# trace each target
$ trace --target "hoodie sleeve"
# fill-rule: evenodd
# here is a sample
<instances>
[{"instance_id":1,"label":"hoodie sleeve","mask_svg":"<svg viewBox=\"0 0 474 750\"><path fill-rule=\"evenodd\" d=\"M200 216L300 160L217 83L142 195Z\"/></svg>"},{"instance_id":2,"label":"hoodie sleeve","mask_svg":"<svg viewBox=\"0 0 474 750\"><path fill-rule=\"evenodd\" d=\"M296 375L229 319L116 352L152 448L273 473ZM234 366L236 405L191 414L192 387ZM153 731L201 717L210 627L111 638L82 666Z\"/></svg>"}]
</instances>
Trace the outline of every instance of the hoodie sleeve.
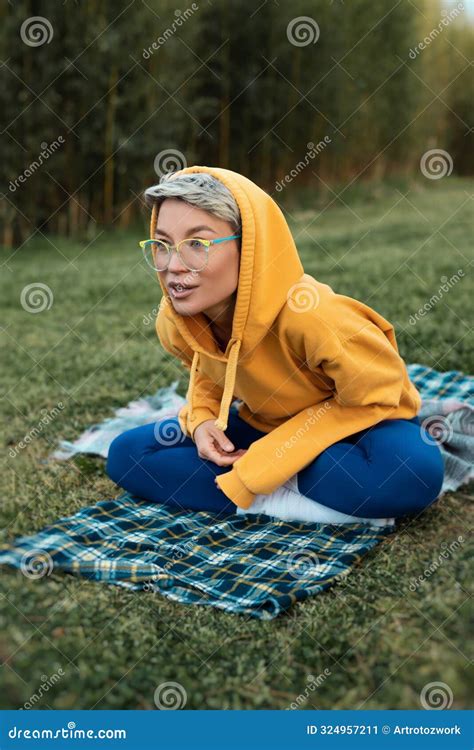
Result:
<instances>
[{"instance_id":1,"label":"hoodie sleeve","mask_svg":"<svg viewBox=\"0 0 474 750\"><path fill-rule=\"evenodd\" d=\"M221 387L196 370L193 394L193 418L191 423L188 418L190 393L189 388L186 396L187 402L180 409L177 416L181 428L184 434L193 439L195 429L204 421L218 418L223 391ZM160 342L164 349L179 359L184 367L191 369L194 353L173 324L158 315L156 322L156 329Z\"/></svg>"},{"instance_id":2,"label":"hoodie sleeve","mask_svg":"<svg viewBox=\"0 0 474 750\"><path fill-rule=\"evenodd\" d=\"M321 321L329 334L324 343L327 358L321 358L320 349L314 342L310 334L305 333L304 348L307 366L314 372L317 368L333 381L332 396L326 400L307 407L267 434L252 443L247 452L233 464L231 470L218 476L217 484L235 504L245 509L252 504L255 494L269 494L310 463L325 449L347 436L369 427L386 418L398 407L402 393L405 365L398 352L377 325L371 322L342 340Z\"/></svg>"}]
</instances>

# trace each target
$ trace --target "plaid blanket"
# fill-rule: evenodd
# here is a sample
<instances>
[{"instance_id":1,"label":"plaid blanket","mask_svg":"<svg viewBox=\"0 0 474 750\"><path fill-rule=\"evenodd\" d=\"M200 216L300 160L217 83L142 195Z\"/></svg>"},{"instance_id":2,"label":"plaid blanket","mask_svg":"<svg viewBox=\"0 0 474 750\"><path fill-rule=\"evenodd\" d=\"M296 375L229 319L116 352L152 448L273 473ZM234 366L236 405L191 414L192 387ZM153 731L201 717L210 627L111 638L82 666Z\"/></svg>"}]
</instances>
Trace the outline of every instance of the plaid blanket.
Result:
<instances>
[{"instance_id":1,"label":"plaid blanket","mask_svg":"<svg viewBox=\"0 0 474 750\"><path fill-rule=\"evenodd\" d=\"M91 579L140 591L155 592L180 603L205 605L262 619L273 619L294 604L318 593L344 578L364 556L394 530L392 526L377 528L360 524L333 525L279 521L262 514L219 517L209 512L184 511L145 501L124 492L116 499L103 500L69 517L62 518L32 536L24 536L0 547L0 563L18 568L27 576L37 578L59 571L81 575ZM434 420L437 435L441 425L443 457L454 436L462 446L463 464L453 463L457 470L449 475L450 484L458 486L472 477L474 408L468 402L472 396L474 379L459 372L441 373L412 364L410 376L422 394L423 402L421 417ZM162 419L165 413L175 414L183 400L177 395L174 385L154 395L131 403L111 420L87 433L87 442L70 443L68 456L80 452L105 454L119 419L122 429L153 421L152 412Z\"/></svg>"},{"instance_id":2,"label":"plaid blanket","mask_svg":"<svg viewBox=\"0 0 474 750\"><path fill-rule=\"evenodd\" d=\"M17 539L13 549L0 552L0 562L21 568L25 575L39 578L57 570L79 574L98 581L125 586L130 589L157 592L179 603L209 605L234 613L242 613L262 619L272 619L295 602L320 592L348 573L352 566L389 532L389 526L381 530L357 525L337 526L277 521L270 521L268 516L259 513L248 520L246 516L226 516L225 521L208 512L185 511L149 503L125 493L115 500L106 500L82 509L73 516L61 519L33 536Z\"/></svg>"}]
</instances>

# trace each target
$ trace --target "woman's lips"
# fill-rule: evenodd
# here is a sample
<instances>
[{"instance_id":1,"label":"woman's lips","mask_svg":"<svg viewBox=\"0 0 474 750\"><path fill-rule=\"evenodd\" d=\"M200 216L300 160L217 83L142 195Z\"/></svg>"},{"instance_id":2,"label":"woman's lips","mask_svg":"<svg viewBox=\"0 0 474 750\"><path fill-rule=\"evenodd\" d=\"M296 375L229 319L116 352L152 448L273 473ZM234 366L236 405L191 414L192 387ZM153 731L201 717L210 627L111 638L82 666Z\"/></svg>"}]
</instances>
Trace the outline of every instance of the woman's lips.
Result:
<instances>
[{"instance_id":1,"label":"woman's lips","mask_svg":"<svg viewBox=\"0 0 474 750\"><path fill-rule=\"evenodd\" d=\"M178 289L174 287L169 287L170 295L174 298L179 299L184 298L190 295L194 291L196 287L186 288L182 287Z\"/></svg>"}]
</instances>

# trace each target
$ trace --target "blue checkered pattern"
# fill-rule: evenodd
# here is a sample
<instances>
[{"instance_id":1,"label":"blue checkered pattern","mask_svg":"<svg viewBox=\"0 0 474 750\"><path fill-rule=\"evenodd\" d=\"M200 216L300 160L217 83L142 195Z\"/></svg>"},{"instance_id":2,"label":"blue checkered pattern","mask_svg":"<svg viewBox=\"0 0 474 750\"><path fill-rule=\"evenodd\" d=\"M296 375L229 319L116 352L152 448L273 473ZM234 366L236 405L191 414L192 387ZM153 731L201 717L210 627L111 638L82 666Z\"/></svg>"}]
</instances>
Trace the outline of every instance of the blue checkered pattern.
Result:
<instances>
[{"instance_id":1,"label":"blue checkered pattern","mask_svg":"<svg viewBox=\"0 0 474 750\"><path fill-rule=\"evenodd\" d=\"M407 369L410 380L414 383L421 395L423 400L455 398L459 400L474 403L474 377L455 370L442 372L436 370L420 364L408 364Z\"/></svg>"},{"instance_id":2,"label":"blue checkered pattern","mask_svg":"<svg viewBox=\"0 0 474 750\"><path fill-rule=\"evenodd\" d=\"M342 526L275 521L262 514L251 517L231 516L220 519L208 512L184 511L149 503L125 493L115 500L107 500L83 509L71 517L61 519L33 536L17 539L13 550L0 552L0 562L23 568L26 575L48 575L57 570L80 574L93 580L122 585L135 590L154 591L180 603L216 606L230 612L248 614L263 619L271 619L294 603L320 592L342 576L389 532L389 527L377 530L357 524Z\"/></svg>"}]
</instances>

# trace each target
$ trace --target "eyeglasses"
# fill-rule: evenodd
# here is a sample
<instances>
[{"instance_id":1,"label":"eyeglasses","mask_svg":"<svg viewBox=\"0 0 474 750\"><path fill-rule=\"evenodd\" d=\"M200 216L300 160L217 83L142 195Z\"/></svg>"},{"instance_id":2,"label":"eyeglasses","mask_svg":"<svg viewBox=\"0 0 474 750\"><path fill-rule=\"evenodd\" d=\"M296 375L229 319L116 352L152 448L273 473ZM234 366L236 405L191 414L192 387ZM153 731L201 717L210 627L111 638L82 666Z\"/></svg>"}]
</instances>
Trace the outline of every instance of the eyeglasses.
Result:
<instances>
[{"instance_id":1,"label":"eyeglasses","mask_svg":"<svg viewBox=\"0 0 474 750\"><path fill-rule=\"evenodd\" d=\"M201 271L207 266L210 246L216 244L218 244L241 237L241 234L238 234L221 238L209 240L210 239L193 238L185 239L173 246L162 240L157 240L151 239L140 241L139 244L143 251L145 259L148 265L156 271L163 271L167 269L170 261L172 250L175 249L182 263L191 271Z\"/></svg>"}]
</instances>

